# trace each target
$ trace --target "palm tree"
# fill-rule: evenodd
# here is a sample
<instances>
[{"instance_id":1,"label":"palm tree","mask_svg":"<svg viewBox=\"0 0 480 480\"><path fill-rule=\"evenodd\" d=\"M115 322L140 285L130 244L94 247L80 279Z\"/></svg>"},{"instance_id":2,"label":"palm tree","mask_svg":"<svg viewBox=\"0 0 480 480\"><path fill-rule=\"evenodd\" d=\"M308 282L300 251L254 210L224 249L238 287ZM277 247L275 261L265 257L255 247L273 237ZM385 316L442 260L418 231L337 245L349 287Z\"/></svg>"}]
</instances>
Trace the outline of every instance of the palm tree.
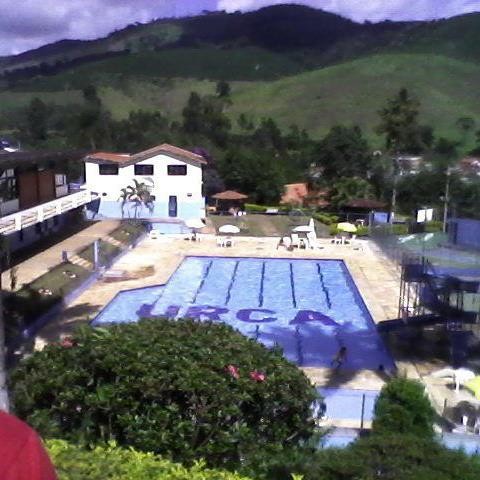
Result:
<instances>
[{"instance_id":1,"label":"palm tree","mask_svg":"<svg viewBox=\"0 0 480 480\"><path fill-rule=\"evenodd\" d=\"M139 182L134 179L134 184L121 189L120 199L122 202L121 206L123 219L125 211L125 206L129 204L133 205L134 211L134 218L138 218L138 213L141 208L146 207L151 214L154 209L154 202L151 193L151 185L147 185L147 183Z\"/></svg>"}]
</instances>

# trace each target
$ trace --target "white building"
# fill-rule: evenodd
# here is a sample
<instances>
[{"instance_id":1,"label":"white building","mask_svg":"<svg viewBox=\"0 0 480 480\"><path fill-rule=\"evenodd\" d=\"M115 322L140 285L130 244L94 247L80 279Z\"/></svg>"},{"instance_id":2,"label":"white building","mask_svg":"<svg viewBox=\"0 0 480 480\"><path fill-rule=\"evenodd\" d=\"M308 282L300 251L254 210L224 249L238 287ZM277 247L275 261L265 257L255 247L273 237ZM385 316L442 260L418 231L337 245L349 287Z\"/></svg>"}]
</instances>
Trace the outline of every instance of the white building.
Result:
<instances>
[{"instance_id":1,"label":"white building","mask_svg":"<svg viewBox=\"0 0 480 480\"><path fill-rule=\"evenodd\" d=\"M205 217L205 199L202 192L202 166L207 163L203 157L186 150L167 144L163 144L135 154L124 154L100 152L89 155L85 158L85 189L91 193L95 201L88 205L87 216L92 219L115 218L131 218L148 219L153 221L171 218L182 220ZM144 184L149 190L152 202L145 204L125 200L121 190L135 185L135 181Z\"/></svg>"}]
</instances>

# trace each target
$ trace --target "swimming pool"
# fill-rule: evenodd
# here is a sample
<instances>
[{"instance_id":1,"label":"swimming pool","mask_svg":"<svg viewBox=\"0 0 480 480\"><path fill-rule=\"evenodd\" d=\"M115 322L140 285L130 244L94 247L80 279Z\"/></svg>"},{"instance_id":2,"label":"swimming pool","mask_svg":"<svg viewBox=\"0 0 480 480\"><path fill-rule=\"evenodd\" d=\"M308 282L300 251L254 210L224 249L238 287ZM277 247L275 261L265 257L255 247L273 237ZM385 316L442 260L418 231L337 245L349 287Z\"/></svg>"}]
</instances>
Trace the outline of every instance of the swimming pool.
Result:
<instances>
[{"instance_id":1,"label":"swimming pool","mask_svg":"<svg viewBox=\"0 0 480 480\"><path fill-rule=\"evenodd\" d=\"M343 261L334 260L200 257L186 257L165 286L124 292L118 295L94 320L93 325L115 322L134 321L141 317L162 316L173 318L188 317L200 320L221 321L229 324L245 335L255 339L269 347L278 346L282 347L285 357L301 366L310 367L328 367L341 346L345 346L347 350L344 369L377 369L381 364L387 369L393 368L393 361L381 339L370 315Z\"/></svg>"}]
</instances>

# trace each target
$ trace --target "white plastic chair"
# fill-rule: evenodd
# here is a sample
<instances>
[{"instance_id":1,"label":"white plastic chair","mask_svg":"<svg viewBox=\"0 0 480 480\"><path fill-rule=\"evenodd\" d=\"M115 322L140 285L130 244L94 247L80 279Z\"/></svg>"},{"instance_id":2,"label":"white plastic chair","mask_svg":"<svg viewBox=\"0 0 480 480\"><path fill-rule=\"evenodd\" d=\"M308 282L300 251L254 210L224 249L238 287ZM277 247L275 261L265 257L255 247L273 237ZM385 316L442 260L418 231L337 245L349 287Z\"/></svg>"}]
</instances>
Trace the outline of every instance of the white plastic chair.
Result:
<instances>
[{"instance_id":1,"label":"white plastic chair","mask_svg":"<svg viewBox=\"0 0 480 480\"><path fill-rule=\"evenodd\" d=\"M308 232L307 235L308 244L309 248L314 249L315 247L317 238L315 233L313 232Z\"/></svg>"},{"instance_id":2,"label":"white plastic chair","mask_svg":"<svg viewBox=\"0 0 480 480\"><path fill-rule=\"evenodd\" d=\"M154 229L149 232L149 238L152 239L158 239L160 235L159 231Z\"/></svg>"},{"instance_id":3,"label":"white plastic chair","mask_svg":"<svg viewBox=\"0 0 480 480\"><path fill-rule=\"evenodd\" d=\"M287 250L291 248L292 242L290 237L284 237L283 240L283 244Z\"/></svg>"},{"instance_id":4,"label":"white plastic chair","mask_svg":"<svg viewBox=\"0 0 480 480\"><path fill-rule=\"evenodd\" d=\"M291 246L299 248L300 244L299 237L299 235L295 233L292 233L291 236Z\"/></svg>"},{"instance_id":5,"label":"white plastic chair","mask_svg":"<svg viewBox=\"0 0 480 480\"><path fill-rule=\"evenodd\" d=\"M227 247L232 247L234 246L234 242L232 238L233 237L227 237L224 242L224 246Z\"/></svg>"},{"instance_id":6,"label":"white plastic chair","mask_svg":"<svg viewBox=\"0 0 480 480\"><path fill-rule=\"evenodd\" d=\"M216 245L220 247L224 247L225 245L225 241L223 237L217 237L216 240Z\"/></svg>"}]
</instances>

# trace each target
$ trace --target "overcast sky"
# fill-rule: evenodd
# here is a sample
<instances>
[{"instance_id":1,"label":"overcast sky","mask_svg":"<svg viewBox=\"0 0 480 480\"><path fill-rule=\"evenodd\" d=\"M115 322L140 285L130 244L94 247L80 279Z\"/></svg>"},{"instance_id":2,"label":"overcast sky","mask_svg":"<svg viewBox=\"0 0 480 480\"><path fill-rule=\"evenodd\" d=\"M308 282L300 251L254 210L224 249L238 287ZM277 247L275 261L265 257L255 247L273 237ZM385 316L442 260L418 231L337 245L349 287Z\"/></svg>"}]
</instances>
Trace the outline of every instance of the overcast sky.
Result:
<instances>
[{"instance_id":1,"label":"overcast sky","mask_svg":"<svg viewBox=\"0 0 480 480\"><path fill-rule=\"evenodd\" d=\"M135 22L146 22L154 18L178 16L200 13L204 10L226 10L230 12L237 10L250 10L273 4L288 3L302 3L343 15L357 21L378 21L386 19L397 20L413 20L443 18L470 12L480 11L480 0L300 0L296 1L276 0L15 0L0 0L0 55L14 54L65 38L76 39L91 39L104 36L114 30Z\"/></svg>"}]
</instances>

